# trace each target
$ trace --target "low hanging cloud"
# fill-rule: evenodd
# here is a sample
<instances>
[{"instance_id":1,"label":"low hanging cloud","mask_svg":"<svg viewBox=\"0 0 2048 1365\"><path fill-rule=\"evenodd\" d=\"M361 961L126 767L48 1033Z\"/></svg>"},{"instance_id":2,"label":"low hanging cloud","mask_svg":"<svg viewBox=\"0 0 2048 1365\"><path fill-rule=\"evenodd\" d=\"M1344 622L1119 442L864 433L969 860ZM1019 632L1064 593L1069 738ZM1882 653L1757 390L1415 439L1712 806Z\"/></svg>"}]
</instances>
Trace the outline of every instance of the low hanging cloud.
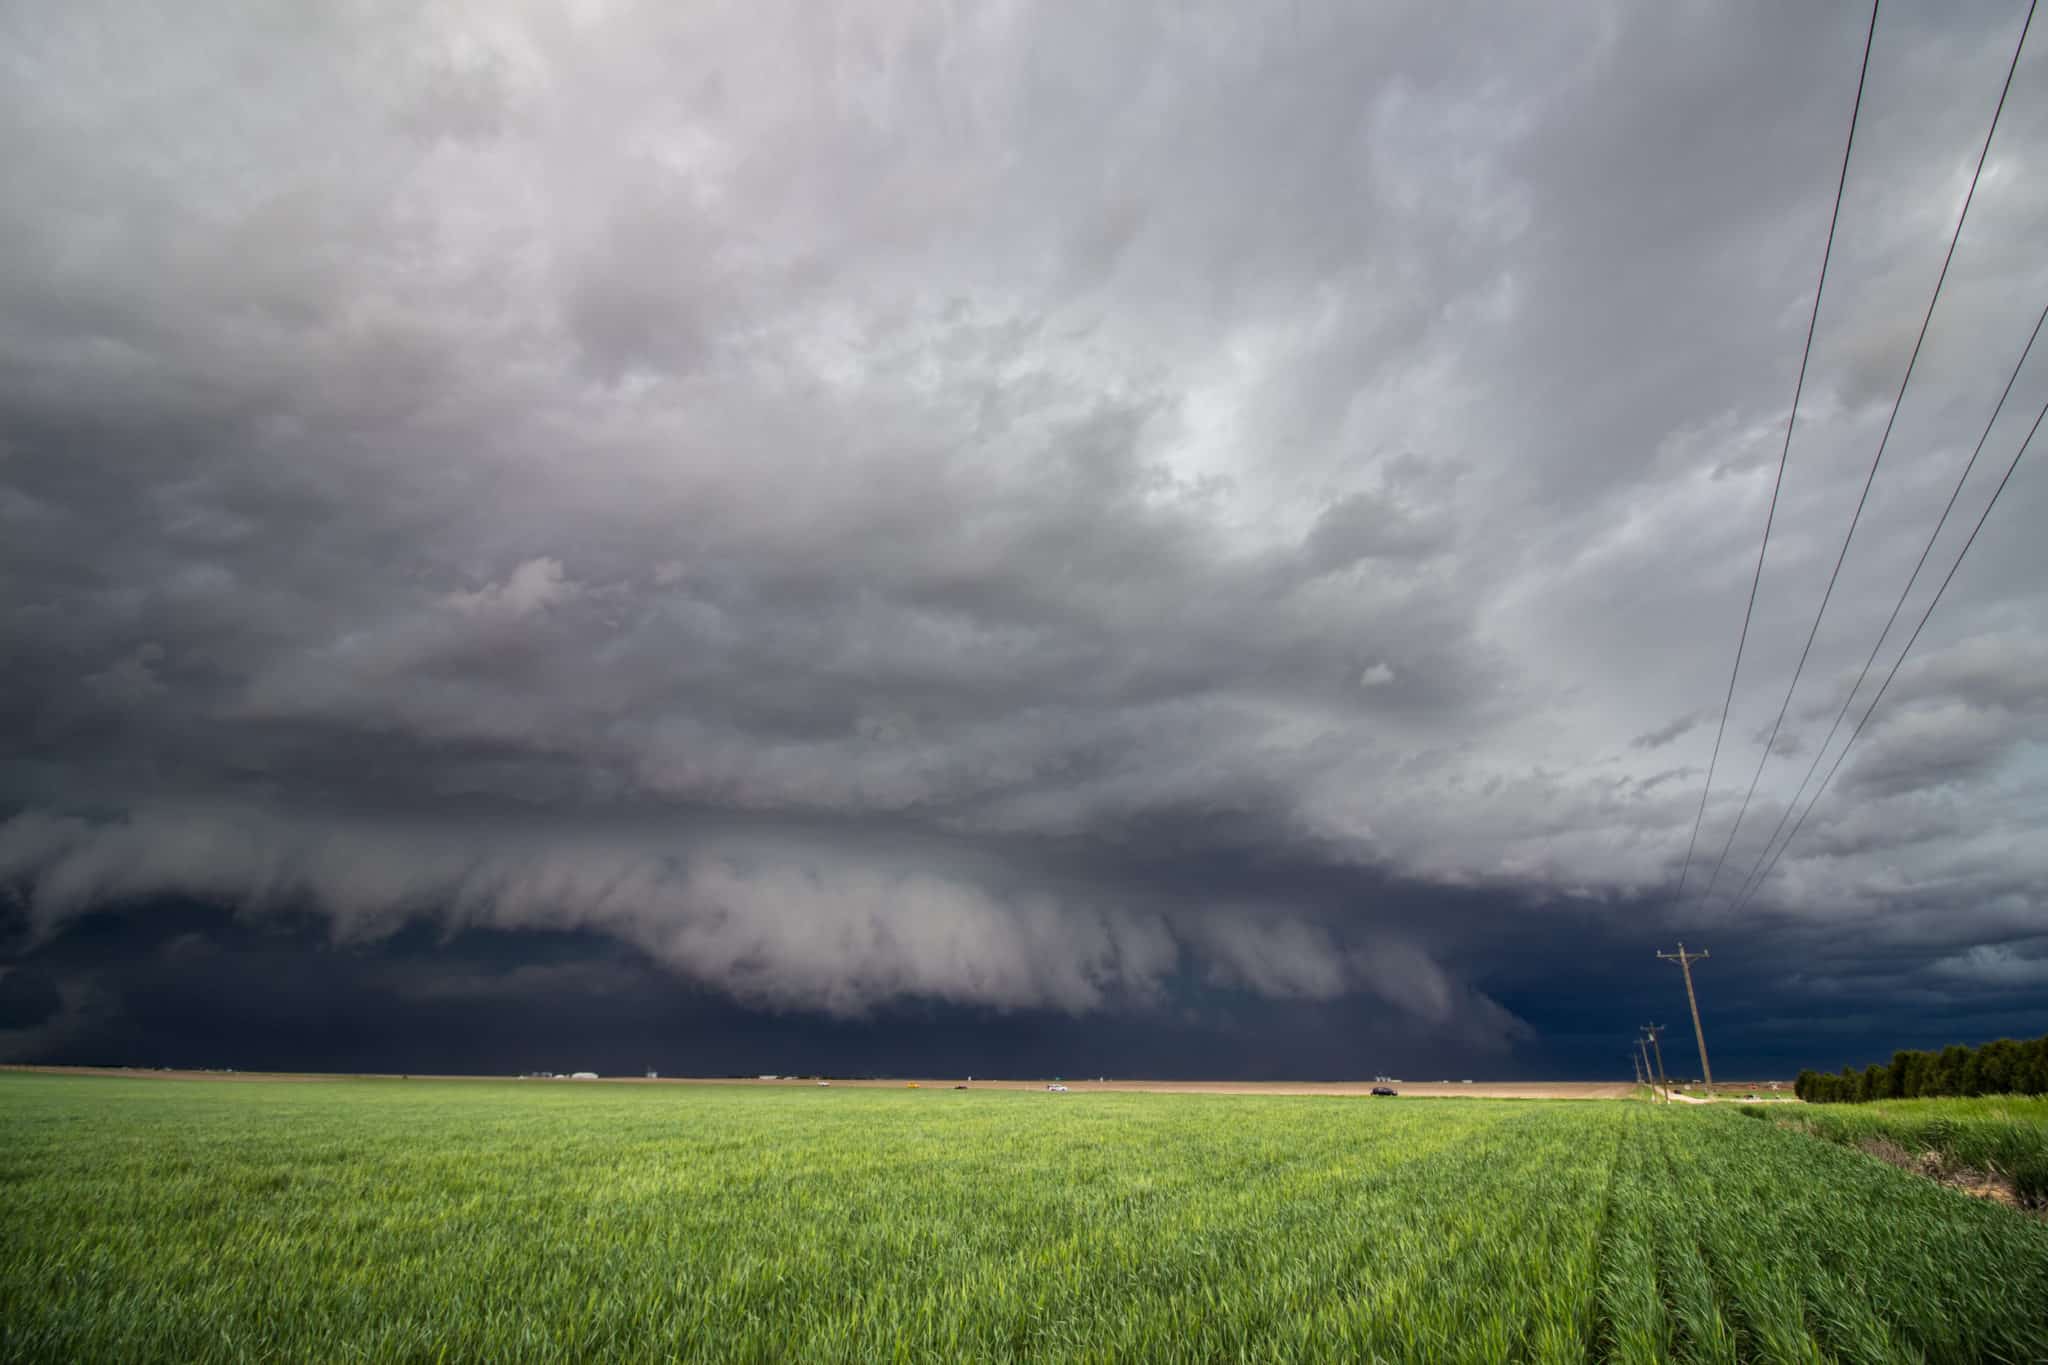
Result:
<instances>
[{"instance_id":1,"label":"low hanging cloud","mask_svg":"<svg viewBox=\"0 0 2048 1365\"><path fill-rule=\"evenodd\" d=\"M593 929L627 942L670 969L751 1005L855 1017L896 999L1083 1014L1159 1000L1174 975L1191 967L1213 981L1276 999L1328 999L1360 989L1433 1024L1451 1020L1453 989L1427 954L1407 944L1346 951L1323 926L1283 910L1190 915L1065 899L1039 892L1005 895L966 875L810 846L742 839L679 851L675 842L595 836L530 841L338 822L309 827L247 812L183 810L145 814L114 824L23 815L0 825L0 879L26 890L34 935L47 938L87 909L168 894L240 906L252 914L317 912L329 916L342 942L372 941L422 917L452 930ZM1512 1030L1513 1018L1491 1006L1485 1023Z\"/></svg>"}]
</instances>

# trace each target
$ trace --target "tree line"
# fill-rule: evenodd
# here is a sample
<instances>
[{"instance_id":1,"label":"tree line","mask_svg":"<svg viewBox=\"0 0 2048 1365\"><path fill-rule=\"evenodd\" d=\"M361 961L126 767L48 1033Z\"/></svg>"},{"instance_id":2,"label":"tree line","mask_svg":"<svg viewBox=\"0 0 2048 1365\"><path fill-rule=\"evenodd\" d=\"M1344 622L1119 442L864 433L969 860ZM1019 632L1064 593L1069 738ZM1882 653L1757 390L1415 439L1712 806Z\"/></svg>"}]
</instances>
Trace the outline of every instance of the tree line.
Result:
<instances>
[{"instance_id":1,"label":"tree line","mask_svg":"<svg viewBox=\"0 0 2048 1365\"><path fill-rule=\"evenodd\" d=\"M1852 1103L1894 1098L1944 1097L2013 1094L2048 1094L2048 1036L2029 1041L2000 1039L1975 1048L1954 1044L1938 1052L1904 1050L1895 1052L1889 1065L1874 1063L1860 1071L1845 1066L1839 1074L1802 1070L1795 1081L1795 1092L1801 1100L1817 1103Z\"/></svg>"}]
</instances>

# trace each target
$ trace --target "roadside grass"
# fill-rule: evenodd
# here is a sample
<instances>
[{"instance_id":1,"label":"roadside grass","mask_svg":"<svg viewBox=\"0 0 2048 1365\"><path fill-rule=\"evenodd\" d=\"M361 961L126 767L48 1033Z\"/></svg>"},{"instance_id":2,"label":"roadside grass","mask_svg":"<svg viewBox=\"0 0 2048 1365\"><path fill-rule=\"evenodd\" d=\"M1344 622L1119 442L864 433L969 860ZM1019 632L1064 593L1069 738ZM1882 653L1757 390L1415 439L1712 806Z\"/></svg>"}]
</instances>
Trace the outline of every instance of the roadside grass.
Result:
<instances>
[{"instance_id":1,"label":"roadside grass","mask_svg":"<svg viewBox=\"0 0 2048 1365\"><path fill-rule=\"evenodd\" d=\"M1854 1104L1803 1105L1758 1115L1840 1145L1868 1149L1886 1143L1910 1155L1934 1154L1935 1175L1976 1169L2008 1180L2019 1203L2033 1207L2048 1207L2048 1097L1991 1096L1877 1101Z\"/></svg>"},{"instance_id":2,"label":"roadside grass","mask_svg":"<svg viewBox=\"0 0 2048 1365\"><path fill-rule=\"evenodd\" d=\"M0 1360L69 1361L1150 1359L1155 1360L2035 1360L2048 1358L2048 1228L1726 1107L1451 1099L1415 1106L1329 1098L343 1081L280 1085L0 1075Z\"/></svg>"}]
</instances>

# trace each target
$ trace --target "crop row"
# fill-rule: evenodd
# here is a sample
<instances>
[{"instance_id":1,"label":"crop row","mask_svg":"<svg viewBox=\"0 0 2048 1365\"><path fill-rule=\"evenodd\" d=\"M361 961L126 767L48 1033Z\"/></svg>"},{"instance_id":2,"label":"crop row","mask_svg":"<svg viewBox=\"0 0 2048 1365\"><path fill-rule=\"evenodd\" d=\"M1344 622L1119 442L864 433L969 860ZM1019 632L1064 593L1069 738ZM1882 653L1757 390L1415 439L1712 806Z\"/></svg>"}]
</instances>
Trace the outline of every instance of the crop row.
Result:
<instances>
[{"instance_id":1,"label":"crop row","mask_svg":"<svg viewBox=\"0 0 2048 1365\"><path fill-rule=\"evenodd\" d=\"M1639 1293L1614 1315L1616 1358L1641 1360L2035 1360L2048 1358L2048 1264L2038 1249L2045 1239L2040 1225L1775 1125L1748 1124L1729 1111L1660 1114L1631 1145L1616 1176L1634 1212L1634 1233L1654 1247L1661 1304Z\"/></svg>"}]
</instances>

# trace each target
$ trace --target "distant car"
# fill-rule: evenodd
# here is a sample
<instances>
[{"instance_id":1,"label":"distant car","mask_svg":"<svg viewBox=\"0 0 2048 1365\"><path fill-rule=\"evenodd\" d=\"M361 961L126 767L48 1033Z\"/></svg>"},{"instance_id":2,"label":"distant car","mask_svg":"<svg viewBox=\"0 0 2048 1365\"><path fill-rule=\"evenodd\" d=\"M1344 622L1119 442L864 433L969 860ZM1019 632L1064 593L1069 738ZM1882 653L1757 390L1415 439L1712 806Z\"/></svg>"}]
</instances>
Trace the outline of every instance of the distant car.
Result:
<instances>
[{"instance_id":1,"label":"distant car","mask_svg":"<svg viewBox=\"0 0 2048 1365\"><path fill-rule=\"evenodd\" d=\"M1374 1096L1398 1096L1398 1090L1388 1086L1380 1085L1373 1087L1370 1093Z\"/></svg>"},{"instance_id":2,"label":"distant car","mask_svg":"<svg viewBox=\"0 0 2048 1365\"><path fill-rule=\"evenodd\" d=\"M1068 1093L1069 1087L1063 1084L1051 1084L1047 1086L1047 1092L1062 1093Z\"/></svg>"},{"instance_id":3,"label":"distant car","mask_svg":"<svg viewBox=\"0 0 2048 1365\"><path fill-rule=\"evenodd\" d=\"M966 1090L969 1088L965 1083L953 1085L955 1090Z\"/></svg>"},{"instance_id":4,"label":"distant car","mask_svg":"<svg viewBox=\"0 0 2048 1365\"><path fill-rule=\"evenodd\" d=\"M820 1080L817 1084L821 1087L829 1087L830 1083L828 1080Z\"/></svg>"}]
</instances>

